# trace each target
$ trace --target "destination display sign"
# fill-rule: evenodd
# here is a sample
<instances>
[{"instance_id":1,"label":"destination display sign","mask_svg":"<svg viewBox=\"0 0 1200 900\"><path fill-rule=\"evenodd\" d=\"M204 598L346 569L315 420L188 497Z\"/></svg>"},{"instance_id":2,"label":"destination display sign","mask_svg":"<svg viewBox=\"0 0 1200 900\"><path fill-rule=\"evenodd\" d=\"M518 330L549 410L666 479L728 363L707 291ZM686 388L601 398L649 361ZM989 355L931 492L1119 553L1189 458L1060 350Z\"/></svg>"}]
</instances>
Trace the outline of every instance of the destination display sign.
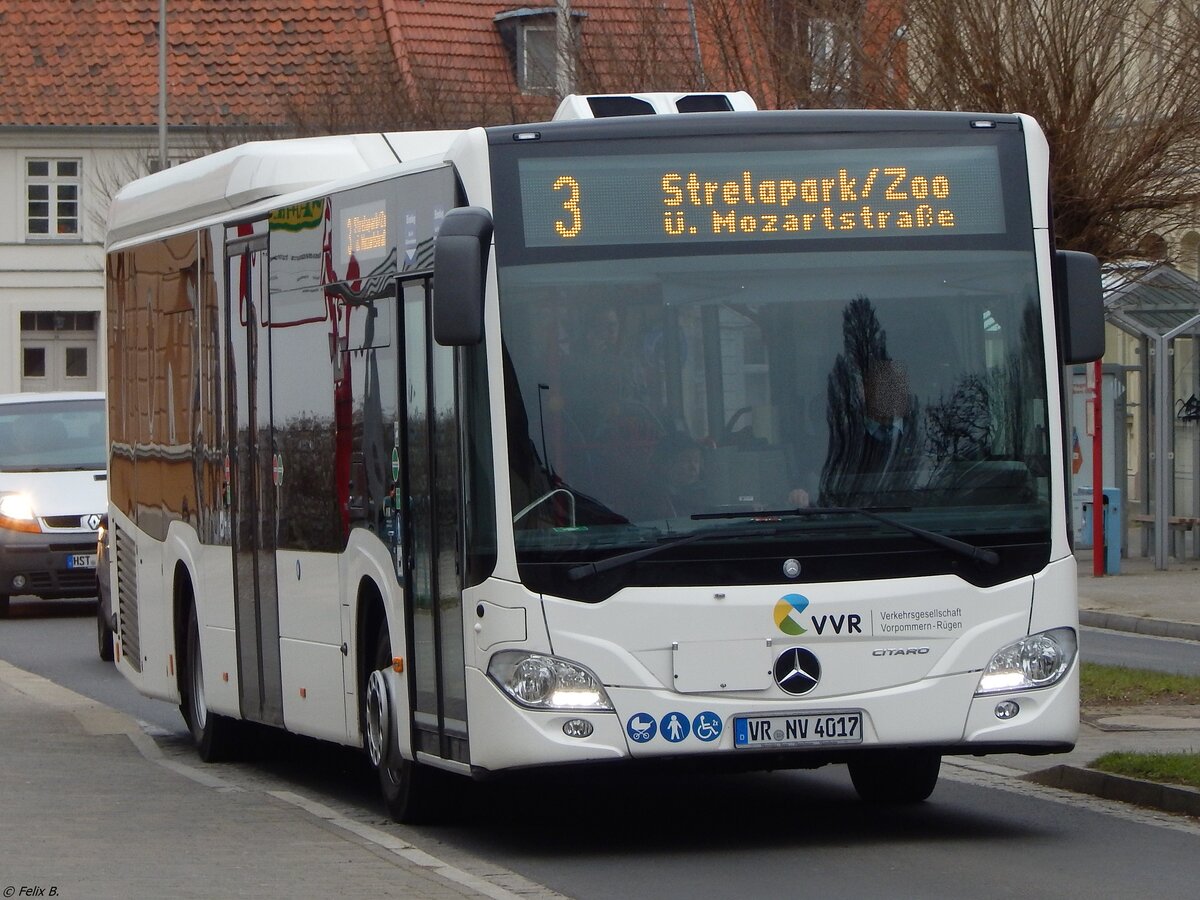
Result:
<instances>
[{"instance_id":1,"label":"destination display sign","mask_svg":"<svg viewBox=\"0 0 1200 900\"><path fill-rule=\"evenodd\" d=\"M526 247L867 238L996 234L1006 230L999 154L995 146L957 146L627 155L520 159L518 166Z\"/></svg>"}]
</instances>

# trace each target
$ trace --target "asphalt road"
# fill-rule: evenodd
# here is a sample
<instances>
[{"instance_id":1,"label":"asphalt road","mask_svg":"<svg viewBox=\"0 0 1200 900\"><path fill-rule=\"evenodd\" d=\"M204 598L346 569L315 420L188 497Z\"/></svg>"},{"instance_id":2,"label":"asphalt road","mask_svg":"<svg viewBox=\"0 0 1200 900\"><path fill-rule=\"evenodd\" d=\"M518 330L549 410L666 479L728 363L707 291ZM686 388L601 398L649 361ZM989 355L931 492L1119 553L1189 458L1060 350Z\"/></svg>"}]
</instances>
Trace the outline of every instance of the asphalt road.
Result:
<instances>
[{"instance_id":1,"label":"asphalt road","mask_svg":"<svg viewBox=\"0 0 1200 900\"><path fill-rule=\"evenodd\" d=\"M1104 629L1082 628L1080 638L1081 654L1085 662L1145 669L1162 672L1200 677L1200 643L1183 640L1132 634Z\"/></svg>"},{"instance_id":2,"label":"asphalt road","mask_svg":"<svg viewBox=\"0 0 1200 900\"><path fill-rule=\"evenodd\" d=\"M260 747L257 759L220 766L220 777L254 790L289 790L335 807L350 818L392 830L443 859L496 865L580 900L653 895L662 899L841 895L862 896L998 897L1045 891L1061 897L1190 896L1200 875L1200 827L1196 823L1035 786L981 767L948 762L932 799L916 808L883 809L858 802L844 768L729 776L565 770L475 784L455 781L447 788L444 821L418 830L383 823L374 780L359 753L316 741L280 736ZM199 767L176 707L141 697L96 654L92 603L16 603L13 618L0 623L0 657L137 717L151 726L167 753ZM1183 667L1194 664L1197 646L1181 642L1088 630L1083 639L1085 659Z\"/></svg>"},{"instance_id":3,"label":"asphalt road","mask_svg":"<svg viewBox=\"0 0 1200 900\"><path fill-rule=\"evenodd\" d=\"M91 698L129 713L139 720L163 731L185 733L186 726L176 705L140 696L112 665L98 659L94 600L70 600L44 601L32 598L12 598L9 619L0 620L0 657L21 668L38 674Z\"/></svg>"}]
</instances>

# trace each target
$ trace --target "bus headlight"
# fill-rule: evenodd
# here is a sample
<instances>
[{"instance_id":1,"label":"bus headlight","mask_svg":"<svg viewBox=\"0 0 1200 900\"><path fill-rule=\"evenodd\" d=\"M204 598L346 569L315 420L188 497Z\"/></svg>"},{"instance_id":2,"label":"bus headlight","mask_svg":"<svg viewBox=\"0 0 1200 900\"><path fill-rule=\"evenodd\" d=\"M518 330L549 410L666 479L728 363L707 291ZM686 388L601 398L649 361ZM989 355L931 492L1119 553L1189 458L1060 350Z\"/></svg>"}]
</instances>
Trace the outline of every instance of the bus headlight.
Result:
<instances>
[{"instance_id":1,"label":"bus headlight","mask_svg":"<svg viewBox=\"0 0 1200 900\"><path fill-rule=\"evenodd\" d=\"M612 705L598 679L590 672L578 664L552 656L524 651L502 651L492 657L488 667L488 674L514 702L528 707L553 710L612 710Z\"/></svg>"},{"instance_id":2,"label":"bus headlight","mask_svg":"<svg viewBox=\"0 0 1200 900\"><path fill-rule=\"evenodd\" d=\"M983 671L975 695L981 695L1041 688L1055 684L1067 673L1077 653L1077 637L1072 628L1058 628L1025 637L1006 646L995 654Z\"/></svg>"}]
</instances>

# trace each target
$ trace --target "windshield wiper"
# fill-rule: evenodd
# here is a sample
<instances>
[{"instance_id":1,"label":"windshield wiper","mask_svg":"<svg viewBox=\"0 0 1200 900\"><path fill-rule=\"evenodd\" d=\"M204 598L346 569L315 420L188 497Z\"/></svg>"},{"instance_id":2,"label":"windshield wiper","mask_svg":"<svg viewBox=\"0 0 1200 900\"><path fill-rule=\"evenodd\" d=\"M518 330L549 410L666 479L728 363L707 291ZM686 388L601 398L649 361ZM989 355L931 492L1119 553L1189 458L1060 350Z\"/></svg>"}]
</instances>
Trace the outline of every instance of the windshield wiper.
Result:
<instances>
[{"instance_id":1,"label":"windshield wiper","mask_svg":"<svg viewBox=\"0 0 1200 900\"><path fill-rule=\"evenodd\" d=\"M567 570L567 577L572 580L577 580L619 567L657 553L666 549L680 546L713 537L739 537L772 535L781 530L775 527L735 528L718 527L697 530L650 546L622 553L593 562L579 565Z\"/></svg>"},{"instance_id":2,"label":"windshield wiper","mask_svg":"<svg viewBox=\"0 0 1200 900\"><path fill-rule=\"evenodd\" d=\"M857 515L872 519L904 531L930 543L971 559L991 565L998 565L1001 559L997 553L929 530L907 524L870 509L843 507L805 507L796 509L697 514L690 517L697 520L714 519L754 519L760 524L754 528L705 528L650 546L622 553L593 562L580 565L567 570L567 577L572 580L578 580L631 563L666 550L713 537L751 537L770 536L793 529L778 520L784 517L806 517L822 515Z\"/></svg>"},{"instance_id":3,"label":"windshield wiper","mask_svg":"<svg viewBox=\"0 0 1200 900\"><path fill-rule=\"evenodd\" d=\"M975 561L979 561L993 566L999 564L1000 558L997 553L939 533L908 524L872 509L855 507L802 507L783 510L747 511L724 513L696 514L691 517L698 520L721 518L740 518L767 519L785 517L802 517L824 515L857 515L872 519L906 532L937 546L944 548Z\"/></svg>"}]
</instances>

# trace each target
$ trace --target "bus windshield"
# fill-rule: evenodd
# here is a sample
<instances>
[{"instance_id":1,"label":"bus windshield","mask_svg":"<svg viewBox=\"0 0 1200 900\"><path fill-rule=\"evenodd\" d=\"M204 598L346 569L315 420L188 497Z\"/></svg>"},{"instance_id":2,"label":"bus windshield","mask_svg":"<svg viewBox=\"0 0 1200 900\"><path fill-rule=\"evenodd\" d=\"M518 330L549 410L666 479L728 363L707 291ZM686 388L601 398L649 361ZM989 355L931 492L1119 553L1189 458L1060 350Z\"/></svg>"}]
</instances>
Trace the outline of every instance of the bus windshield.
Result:
<instances>
[{"instance_id":1,"label":"bus windshield","mask_svg":"<svg viewBox=\"0 0 1200 900\"><path fill-rule=\"evenodd\" d=\"M754 530L746 519L801 508L857 508L887 512L887 518L974 544L1026 544L1048 540L1050 507L1044 348L1032 235L938 245L936 240L780 242L763 245L695 243L687 248L609 245L565 254L527 252L510 265L500 256L500 289L514 526L519 563L528 563L528 574L613 556L703 529L706 540L685 543L695 559L835 553L847 562L841 578L863 574L853 556L887 547L912 554L920 544L911 534L868 516L805 516L796 528ZM630 584L645 578L649 563L623 574ZM709 533L728 521L728 542ZM945 555L931 569L953 565Z\"/></svg>"}]
</instances>

